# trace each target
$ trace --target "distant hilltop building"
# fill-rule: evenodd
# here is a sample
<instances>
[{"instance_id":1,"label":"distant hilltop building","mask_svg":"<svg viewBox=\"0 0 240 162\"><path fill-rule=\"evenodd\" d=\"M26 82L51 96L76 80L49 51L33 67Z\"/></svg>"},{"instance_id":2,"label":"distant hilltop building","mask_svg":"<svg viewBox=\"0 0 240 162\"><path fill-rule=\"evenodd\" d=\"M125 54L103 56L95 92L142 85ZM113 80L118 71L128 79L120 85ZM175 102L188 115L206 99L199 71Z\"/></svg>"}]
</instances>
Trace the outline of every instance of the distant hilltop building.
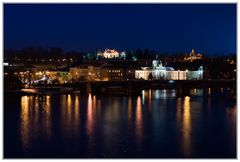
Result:
<instances>
[{"instance_id":1,"label":"distant hilltop building","mask_svg":"<svg viewBox=\"0 0 240 162\"><path fill-rule=\"evenodd\" d=\"M113 49L105 49L105 51L103 52L98 52L97 55L98 58L105 58L109 59L118 58L125 59L126 57L126 53L124 52L119 53L119 52Z\"/></svg>"},{"instance_id":2,"label":"distant hilltop building","mask_svg":"<svg viewBox=\"0 0 240 162\"><path fill-rule=\"evenodd\" d=\"M193 48L191 52L192 53L186 54L185 58L184 56L184 61L188 61L201 60L203 56L202 54L198 53L197 54Z\"/></svg>"}]
</instances>

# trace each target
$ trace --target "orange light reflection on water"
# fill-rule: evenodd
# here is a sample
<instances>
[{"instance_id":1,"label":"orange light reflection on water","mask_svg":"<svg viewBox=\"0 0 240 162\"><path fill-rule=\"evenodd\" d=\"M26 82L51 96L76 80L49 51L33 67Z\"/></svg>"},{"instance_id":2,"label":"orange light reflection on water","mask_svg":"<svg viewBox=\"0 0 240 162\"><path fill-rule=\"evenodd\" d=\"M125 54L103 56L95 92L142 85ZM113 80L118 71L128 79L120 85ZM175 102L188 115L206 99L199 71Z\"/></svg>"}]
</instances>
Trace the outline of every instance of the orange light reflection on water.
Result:
<instances>
[{"instance_id":1,"label":"orange light reflection on water","mask_svg":"<svg viewBox=\"0 0 240 162\"><path fill-rule=\"evenodd\" d=\"M190 104L190 98L189 96L185 96L184 98L183 111L183 125L182 129L183 137L183 150L186 157L190 156L191 154L191 121Z\"/></svg>"},{"instance_id":2,"label":"orange light reflection on water","mask_svg":"<svg viewBox=\"0 0 240 162\"><path fill-rule=\"evenodd\" d=\"M29 128L30 122L29 110L30 112L29 107L29 97L27 96L23 96L21 99L21 138L22 144L25 150L29 145L29 141L30 143L29 138L30 138L29 135L29 130L30 132Z\"/></svg>"},{"instance_id":3,"label":"orange light reflection on water","mask_svg":"<svg viewBox=\"0 0 240 162\"><path fill-rule=\"evenodd\" d=\"M79 108L79 96L75 96L75 100L74 115L74 130L76 135L78 135L79 131L80 119L80 115L79 111L80 113Z\"/></svg>"},{"instance_id":4,"label":"orange light reflection on water","mask_svg":"<svg viewBox=\"0 0 240 162\"><path fill-rule=\"evenodd\" d=\"M128 97L128 110L127 108L128 112L128 120L131 120L132 112L132 98L130 97Z\"/></svg>"},{"instance_id":5,"label":"orange light reflection on water","mask_svg":"<svg viewBox=\"0 0 240 162\"><path fill-rule=\"evenodd\" d=\"M46 130L45 129L47 137L50 138L51 136L51 98L50 96L46 96L46 101L45 108L46 112L45 110L45 116L46 118L44 122Z\"/></svg>"},{"instance_id":6,"label":"orange light reflection on water","mask_svg":"<svg viewBox=\"0 0 240 162\"><path fill-rule=\"evenodd\" d=\"M21 103L20 124L20 130L21 142L24 149L25 150L26 150L31 147L32 142L39 136L43 136L49 139L51 136L52 127L51 126L51 97L49 96L22 96L21 99ZM41 119L40 116L44 116ZM44 129L41 128L44 127Z\"/></svg>"}]
</instances>

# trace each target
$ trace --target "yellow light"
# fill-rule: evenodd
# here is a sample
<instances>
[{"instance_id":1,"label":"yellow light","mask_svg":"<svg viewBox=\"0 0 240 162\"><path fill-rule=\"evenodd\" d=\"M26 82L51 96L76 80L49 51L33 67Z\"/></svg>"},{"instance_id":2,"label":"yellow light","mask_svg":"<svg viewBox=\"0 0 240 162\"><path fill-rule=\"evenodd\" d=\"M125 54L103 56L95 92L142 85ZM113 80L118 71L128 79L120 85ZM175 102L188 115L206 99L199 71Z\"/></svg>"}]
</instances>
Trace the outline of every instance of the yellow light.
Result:
<instances>
[{"instance_id":1,"label":"yellow light","mask_svg":"<svg viewBox=\"0 0 240 162\"><path fill-rule=\"evenodd\" d=\"M187 96L184 98L183 113L183 144L184 152L186 155L187 157L190 153L191 149L191 138L190 134L191 130L191 121L190 104L190 98L191 97Z\"/></svg>"},{"instance_id":2,"label":"yellow light","mask_svg":"<svg viewBox=\"0 0 240 162\"><path fill-rule=\"evenodd\" d=\"M27 96L23 96L21 99L21 139L24 147L28 147L29 143L29 132L30 118L29 101L29 97Z\"/></svg>"}]
</instances>

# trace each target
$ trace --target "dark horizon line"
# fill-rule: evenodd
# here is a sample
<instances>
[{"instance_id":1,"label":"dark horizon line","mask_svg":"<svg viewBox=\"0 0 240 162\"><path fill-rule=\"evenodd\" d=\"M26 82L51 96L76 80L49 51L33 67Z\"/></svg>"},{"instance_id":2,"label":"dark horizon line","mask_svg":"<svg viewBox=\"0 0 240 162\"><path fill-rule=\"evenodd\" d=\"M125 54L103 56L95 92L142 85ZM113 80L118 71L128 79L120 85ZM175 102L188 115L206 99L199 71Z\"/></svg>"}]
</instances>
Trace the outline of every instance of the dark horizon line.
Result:
<instances>
[{"instance_id":1,"label":"dark horizon line","mask_svg":"<svg viewBox=\"0 0 240 162\"><path fill-rule=\"evenodd\" d=\"M33 46L28 46L20 48L7 47L9 48L4 47L4 52L7 50L20 51L24 49L31 48L40 48L48 51L51 49L57 48L62 50L63 52L63 54L67 54L69 52L76 52L80 54L85 54L94 52L103 51L106 49L114 49L118 51L118 52L122 52L135 51L139 50L143 52L146 50L147 50L150 52L155 52L159 54L169 55L169 56L177 54L188 54L190 53L192 49L194 49L196 53L199 53L209 57L213 57L218 55L223 56L236 55L236 52L225 52L221 51L216 53L211 54L202 52L200 50L196 50L195 48L190 49L190 50L186 52L180 51L175 51L171 52L167 51L162 51L149 48L140 48L124 49L124 50L116 48L107 48L109 47L98 49L94 48L96 49L86 51L86 50L81 51L76 49L71 49L67 50L61 47L57 47L55 46L51 47Z\"/></svg>"}]
</instances>

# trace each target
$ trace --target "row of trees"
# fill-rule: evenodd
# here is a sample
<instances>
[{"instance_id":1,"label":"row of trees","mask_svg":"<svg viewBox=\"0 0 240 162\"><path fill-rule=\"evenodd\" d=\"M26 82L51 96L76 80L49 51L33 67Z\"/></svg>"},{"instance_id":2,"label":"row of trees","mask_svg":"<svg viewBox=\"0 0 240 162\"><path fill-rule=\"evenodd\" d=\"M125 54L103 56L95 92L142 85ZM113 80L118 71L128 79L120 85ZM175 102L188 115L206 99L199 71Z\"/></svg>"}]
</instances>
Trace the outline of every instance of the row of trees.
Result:
<instances>
[{"instance_id":1,"label":"row of trees","mask_svg":"<svg viewBox=\"0 0 240 162\"><path fill-rule=\"evenodd\" d=\"M98 50L82 53L84 52L72 51L64 52L64 50L60 48L53 48L47 49L40 47L29 47L18 50L15 50L10 48L5 50L4 53L4 58L9 60L13 60L18 58L23 59L43 59L41 58L50 59L56 59L66 58L79 59L84 58L88 60L97 59L97 54ZM138 49L136 50L127 50L126 53L126 59L129 60L136 58L139 59L152 59L156 57L156 55L159 55L159 53L155 51L152 51L147 49L143 50Z\"/></svg>"},{"instance_id":2,"label":"row of trees","mask_svg":"<svg viewBox=\"0 0 240 162\"><path fill-rule=\"evenodd\" d=\"M10 48L5 50L4 53L4 59L12 60L17 58L24 59L43 59L41 58L50 59L59 59L63 58L70 59L70 58L75 59L89 59L87 60L97 59L97 56L98 50L96 50L88 52L83 52L73 51L75 50L65 52L62 48L57 48L59 47L47 49L40 47L26 47L28 48L23 48L19 50L15 50ZM141 50L142 49L137 49L135 50L126 50L126 58L127 60L138 59L155 59L157 55L160 58L168 57L173 58L183 58L185 55L185 53L175 53L171 54L167 53L160 53L157 51L147 49ZM224 57L224 54L217 54L213 57ZM236 57L236 55L235 54L231 54L231 56Z\"/></svg>"},{"instance_id":3,"label":"row of trees","mask_svg":"<svg viewBox=\"0 0 240 162\"><path fill-rule=\"evenodd\" d=\"M72 51L64 52L64 50L60 48L53 48L47 49L40 47L27 47L29 48L25 48L18 50L10 49L6 49L4 52L4 59L11 60L18 59L44 59L53 59L53 60L65 58L67 59L70 58L75 59L79 59L83 58L83 53L78 52L76 51Z\"/></svg>"}]
</instances>

